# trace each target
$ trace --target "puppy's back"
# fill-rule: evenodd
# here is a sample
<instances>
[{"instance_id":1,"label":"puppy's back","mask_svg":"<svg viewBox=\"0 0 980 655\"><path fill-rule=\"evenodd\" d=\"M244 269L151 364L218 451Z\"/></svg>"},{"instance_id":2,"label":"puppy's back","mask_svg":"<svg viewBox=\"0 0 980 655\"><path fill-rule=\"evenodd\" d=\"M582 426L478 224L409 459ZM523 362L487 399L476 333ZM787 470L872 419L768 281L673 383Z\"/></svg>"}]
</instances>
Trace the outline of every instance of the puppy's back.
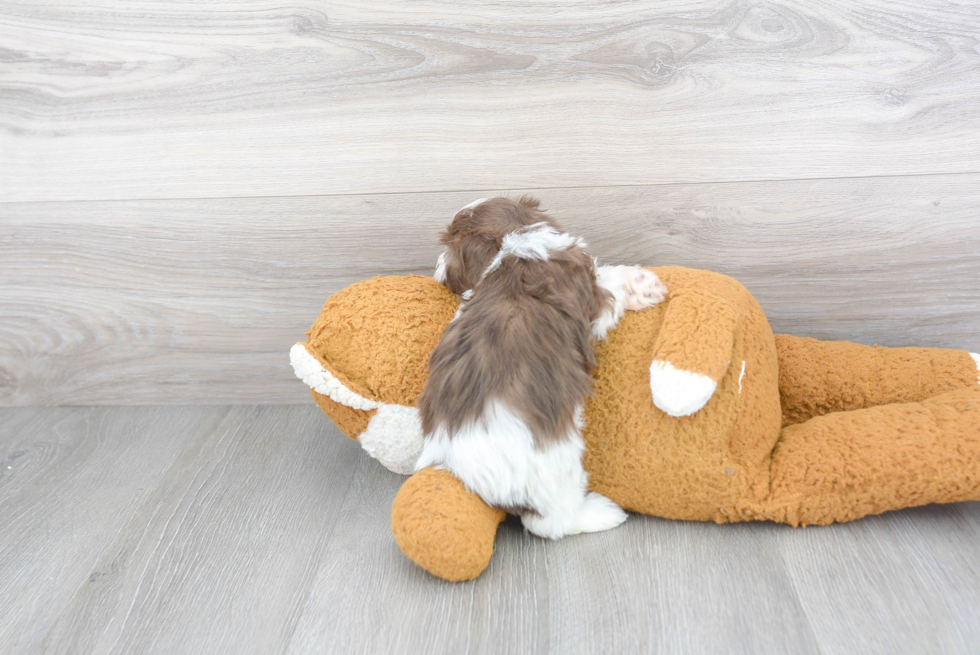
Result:
<instances>
[{"instance_id":1,"label":"puppy's back","mask_svg":"<svg viewBox=\"0 0 980 655\"><path fill-rule=\"evenodd\" d=\"M591 371L595 365L590 324L607 300L605 292L596 285L594 263L578 244L568 248L549 251L546 259L506 256L477 284L471 301L448 327L429 360L429 379L419 402L423 431L427 435L441 428L451 436L465 426L482 419L489 402L497 399L528 424L538 447L559 440L574 428L576 413L591 390Z\"/></svg>"}]
</instances>

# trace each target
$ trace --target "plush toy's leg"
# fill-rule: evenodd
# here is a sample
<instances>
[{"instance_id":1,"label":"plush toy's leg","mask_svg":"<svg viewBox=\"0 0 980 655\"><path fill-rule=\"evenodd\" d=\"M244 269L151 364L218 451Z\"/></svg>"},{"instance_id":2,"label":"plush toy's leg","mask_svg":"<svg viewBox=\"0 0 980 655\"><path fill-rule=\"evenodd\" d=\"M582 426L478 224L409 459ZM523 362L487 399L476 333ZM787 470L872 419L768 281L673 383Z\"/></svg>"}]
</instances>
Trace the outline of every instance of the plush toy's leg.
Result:
<instances>
[{"instance_id":1,"label":"plush toy's leg","mask_svg":"<svg viewBox=\"0 0 980 655\"><path fill-rule=\"evenodd\" d=\"M800 423L815 416L894 403L917 402L952 390L979 386L977 362L967 351L926 348L895 348L873 347L847 342L827 342L787 335L775 335L779 366L779 384L784 426Z\"/></svg>"},{"instance_id":2,"label":"plush toy's leg","mask_svg":"<svg viewBox=\"0 0 980 655\"><path fill-rule=\"evenodd\" d=\"M403 485L396 496L392 509L392 530L396 541L404 554L424 569L436 576L451 581L473 580L486 568L492 555L497 528L507 515L505 511L487 506L479 496L468 491L460 481L448 471L426 468L413 475Z\"/></svg>"},{"instance_id":3,"label":"plush toy's leg","mask_svg":"<svg viewBox=\"0 0 980 655\"><path fill-rule=\"evenodd\" d=\"M953 391L916 403L886 405L848 412L830 414L784 428L772 457L769 515L760 517L794 524L824 524L855 519L869 514L918 505L980 499L980 384L970 388Z\"/></svg>"}]
</instances>

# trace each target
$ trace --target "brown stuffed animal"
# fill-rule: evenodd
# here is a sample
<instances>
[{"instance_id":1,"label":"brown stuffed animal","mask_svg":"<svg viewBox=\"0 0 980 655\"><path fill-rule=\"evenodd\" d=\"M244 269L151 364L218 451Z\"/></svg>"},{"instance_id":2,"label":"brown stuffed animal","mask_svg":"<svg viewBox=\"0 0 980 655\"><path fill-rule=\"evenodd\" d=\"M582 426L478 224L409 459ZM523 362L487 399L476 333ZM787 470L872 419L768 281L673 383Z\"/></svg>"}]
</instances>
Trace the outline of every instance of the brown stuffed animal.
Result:
<instances>
[{"instance_id":1,"label":"brown stuffed animal","mask_svg":"<svg viewBox=\"0 0 980 655\"><path fill-rule=\"evenodd\" d=\"M671 291L666 301L651 309L628 313L606 341L598 345L594 392L585 410L585 464L592 488L630 511L676 519L717 521L772 520L792 525L827 524L914 505L980 499L980 356L963 351L922 348L883 348L773 334L761 309L743 285L721 274L675 267L652 268ZM425 385L427 358L458 307L454 295L427 276L380 277L353 285L328 299L305 344L294 345L290 357L297 375L311 387L316 402L338 426L390 469L411 474L423 441L414 402ZM476 578L488 564L503 511L489 507L445 470L425 469L410 476L396 496L392 510L392 530L405 555L433 574L451 581Z\"/></svg>"}]
</instances>

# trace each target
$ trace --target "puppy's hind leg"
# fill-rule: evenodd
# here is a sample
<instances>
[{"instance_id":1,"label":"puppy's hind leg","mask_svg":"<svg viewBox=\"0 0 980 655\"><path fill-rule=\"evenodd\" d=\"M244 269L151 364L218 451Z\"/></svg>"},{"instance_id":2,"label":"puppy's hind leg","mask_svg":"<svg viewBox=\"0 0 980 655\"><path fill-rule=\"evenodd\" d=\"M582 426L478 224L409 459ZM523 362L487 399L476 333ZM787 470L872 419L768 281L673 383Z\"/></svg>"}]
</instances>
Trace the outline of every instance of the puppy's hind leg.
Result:
<instances>
[{"instance_id":1,"label":"puppy's hind leg","mask_svg":"<svg viewBox=\"0 0 980 655\"><path fill-rule=\"evenodd\" d=\"M479 495L489 506L503 508L520 508L524 525L531 532L542 537L556 539L572 534L610 529L622 523L628 516L616 504L599 494L588 492L588 477L582 466L582 456L585 446L580 434L582 426L580 410L575 424L562 440L539 446L525 422L506 406L492 402L483 418L457 432L451 439L442 427L426 437L416 468L437 467L450 471L470 490Z\"/></svg>"},{"instance_id":2,"label":"puppy's hind leg","mask_svg":"<svg viewBox=\"0 0 980 655\"><path fill-rule=\"evenodd\" d=\"M668 292L666 287L654 272L638 266L621 266L601 266L596 269L597 284L613 296L612 304L593 321L593 334L599 340L605 339L609 330L614 329L626 310L639 310L654 306L664 300Z\"/></svg>"},{"instance_id":3,"label":"puppy's hind leg","mask_svg":"<svg viewBox=\"0 0 980 655\"><path fill-rule=\"evenodd\" d=\"M600 494L587 491L587 475L582 466L581 460L584 444L577 429L560 443L552 444L537 452L528 470L527 489L527 498L530 508L522 515L522 522L529 531L541 537L557 539L566 535L607 530L618 526L626 520L627 515L617 504Z\"/></svg>"},{"instance_id":4,"label":"puppy's hind leg","mask_svg":"<svg viewBox=\"0 0 980 655\"><path fill-rule=\"evenodd\" d=\"M617 527L627 519L627 513L610 499L596 492L588 492L578 516L575 531L570 534L604 531Z\"/></svg>"}]
</instances>

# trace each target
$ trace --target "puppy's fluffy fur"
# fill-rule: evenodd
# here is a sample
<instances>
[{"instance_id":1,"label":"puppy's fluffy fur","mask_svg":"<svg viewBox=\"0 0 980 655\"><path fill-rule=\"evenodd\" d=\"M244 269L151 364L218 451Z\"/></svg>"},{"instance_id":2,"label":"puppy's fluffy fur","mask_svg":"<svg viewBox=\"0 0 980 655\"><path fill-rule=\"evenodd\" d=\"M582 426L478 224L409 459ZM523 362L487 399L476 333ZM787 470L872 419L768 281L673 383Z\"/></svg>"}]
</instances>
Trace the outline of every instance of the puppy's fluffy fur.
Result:
<instances>
[{"instance_id":1,"label":"puppy's fluffy fur","mask_svg":"<svg viewBox=\"0 0 980 655\"><path fill-rule=\"evenodd\" d=\"M537 201L523 196L518 202L504 198L482 199L460 210L443 236L444 251L437 262L436 278L465 301L429 359L429 380L418 402L425 441L417 469L435 465L448 469L487 503L521 515L525 527L542 537L559 538L567 534L609 529L625 521L626 514L602 495L587 492L587 475L580 464L584 446L581 436L583 402L591 391L591 372L595 365L593 338L603 338L627 309L638 309L660 302L667 291L653 273L636 267L605 267L597 270L582 240L562 232L557 223L541 211Z\"/></svg>"}]
</instances>

